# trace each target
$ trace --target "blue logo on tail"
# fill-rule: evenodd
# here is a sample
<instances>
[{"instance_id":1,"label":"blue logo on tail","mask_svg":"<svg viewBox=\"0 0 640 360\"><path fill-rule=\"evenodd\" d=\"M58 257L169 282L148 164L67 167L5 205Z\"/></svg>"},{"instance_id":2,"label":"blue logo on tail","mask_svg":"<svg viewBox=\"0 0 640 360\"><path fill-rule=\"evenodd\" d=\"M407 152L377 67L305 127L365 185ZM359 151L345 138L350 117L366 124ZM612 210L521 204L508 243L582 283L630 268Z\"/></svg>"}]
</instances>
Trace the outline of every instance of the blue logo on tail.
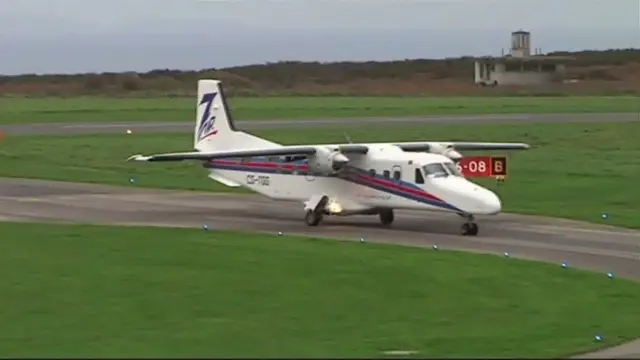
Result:
<instances>
[{"instance_id":1,"label":"blue logo on tail","mask_svg":"<svg viewBox=\"0 0 640 360\"><path fill-rule=\"evenodd\" d=\"M211 93L204 93L199 103L199 106L205 105L204 109L197 132L197 137L199 141L216 134L219 132L214 128L216 118L215 115L211 115L211 108L214 100L218 93L215 92Z\"/></svg>"}]
</instances>

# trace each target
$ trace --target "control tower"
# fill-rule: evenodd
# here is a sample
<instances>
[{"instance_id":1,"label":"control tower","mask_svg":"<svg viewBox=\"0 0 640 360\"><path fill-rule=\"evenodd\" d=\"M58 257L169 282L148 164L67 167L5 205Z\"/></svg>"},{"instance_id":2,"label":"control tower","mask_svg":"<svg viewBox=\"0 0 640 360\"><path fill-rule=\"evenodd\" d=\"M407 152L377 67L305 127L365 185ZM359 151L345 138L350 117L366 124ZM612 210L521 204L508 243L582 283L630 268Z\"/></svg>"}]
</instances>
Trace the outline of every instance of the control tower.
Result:
<instances>
[{"instance_id":1,"label":"control tower","mask_svg":"<svg viewBox=\"0 0 640 360\"><path fill-rule=\"evenodd\" d=\"M510 53L511 57L522 58L531 56L530 41L531 36L530 32L519 30L521 31L512 32L511 37L511 46Z\"/></svg>"},{"instance_id":2,"label":"control tower","mask_svg":"<svg viewBox=\"0 0 640 360\"><path fill-rule=\"evenodd\" d=\"M510 85L534 85L563 82L565 75L565 64L576 59L568 57L545 56L540 49L535 49L533 55L531 49L531 32L520 30L511 33L511 44L509 53L500 57L485 56L475 59L475 83L485 86Z\"/></svg>"}]
</instances>

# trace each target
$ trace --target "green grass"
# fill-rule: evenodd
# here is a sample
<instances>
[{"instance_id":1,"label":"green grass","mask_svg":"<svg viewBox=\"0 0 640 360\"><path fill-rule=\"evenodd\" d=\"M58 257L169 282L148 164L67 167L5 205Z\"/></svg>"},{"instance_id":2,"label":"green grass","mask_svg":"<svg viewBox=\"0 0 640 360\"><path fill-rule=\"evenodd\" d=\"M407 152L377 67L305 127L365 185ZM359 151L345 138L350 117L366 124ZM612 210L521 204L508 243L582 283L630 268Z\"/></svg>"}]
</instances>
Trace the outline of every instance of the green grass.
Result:
<instances>
[{"instance_id":1,"label":"green grass","mask_svg":"<svg viewBox=\"0 0 640 360\"><path fill-rule=\"evenodd\" d=\"M599 222L601 212L609 212L608 224L640 228L640 188L637 184L640 173L638 162L640 155L640 126L636 123L572 123L565 124L468 125L462 126L441 125L381 127L372 125L358 129L329 129L322 130L288 129L263 130L255 133L286 144L305 143L344 142L344 130L356 142L381 141L450 140L514 141L530 143L535 148L528 151L509 153L510 176L502 186L484 178L479 182L497 191L503 199L504 211L545 215ZM100 134L102 135L68 136L8 137L0 143L0 176L23 177L114 184L128 186L130 177L136 177L136 186L221 191L232 190L207 178L206 170L197 163L132 163L124 161L130 154L181 151L192 149L192 134Z\"/></svg>"},{"instance_id":2,"label":"green grass","mask_svg":"<svg viewBox=\"0 0 640 360\"><path fill-rule=\"evenodd\" d=\"M522 113L601 112L633 112L640 111L640 97L508 97L501 98L455 97L331 97L230 98L229 102L235 116L239 119L329 118L336 117L407 116L422 116L434 114ZM0 124L16 123L149 121L190 121L194 118L195 98L128 99L86 98L0 98Z\"/></svg>"},{"instance_id":3,"label":"green grass","mask_svg":"<svg viewBox=\"0 0 640 360\"><path fill-rule=\"evenodd\" d=\"M201 230L0 223L3 248L0 264L0 306L0 354L4 357L243 357L379 357L384 350L415 350L423 356L549 357L564 356L622 342L640 335L639 284L574 269L564 270L555 265L501 258L494 256L394 246ZM592 339L598 331L606 335L606 341L598 344Z\"/></svg>"}]
</instances>

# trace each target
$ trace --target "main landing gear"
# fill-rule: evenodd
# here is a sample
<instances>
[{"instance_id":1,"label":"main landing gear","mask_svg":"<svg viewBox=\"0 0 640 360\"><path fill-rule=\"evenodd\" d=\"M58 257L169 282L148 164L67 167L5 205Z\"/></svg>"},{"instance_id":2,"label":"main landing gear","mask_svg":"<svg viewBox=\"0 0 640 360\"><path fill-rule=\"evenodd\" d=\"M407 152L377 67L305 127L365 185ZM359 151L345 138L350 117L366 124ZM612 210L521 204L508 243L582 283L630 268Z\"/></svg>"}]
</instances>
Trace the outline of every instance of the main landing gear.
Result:
<instances>
[{"instance_id":1,"label":"main landing gear","mask_svg":"<svg viewBox=\"0 0 640 360\"><path fill-rule=\"evenodd\" d=\"M326 207L329 201L329 197L325 195L321 195L319 196L315 196L305 203L305 223L309 226L316 226L322 221L325 207Z\"/></svg>"},{"instance_id":2,"label":"main landing gear","mask_svg":"<svg viewBox=\"0 0 640 360\"><path fill-rule=\"evenodd\" d=\"M324 212L321 210L317 211L312 209L308 209L305 213L305 223L309 226L315 226L319 225L322 221L324 217ZM394 219L394 213L392 209L386 209L378 212L380 223L384 226L390 226ZM374 212L372 215L376 213Z\"/></svg>"},{"instance_id":3,"label":"main landing gear","mask_svg":"<svg viewBox=\"0 0 640 360\"><path fill-rule=\"evenodd\" d=\"M323 214L321 212L317 212L313 210L307 210L305 216L305 223L309 226L316 226L321 222L323 218Z\"/></svg>"},{"instance_id":4,"label":"main landing gear","mask_svg":"<svg viewBox=\"0 0 640 360\"><path fill-rule=\"evenodd\" d=\"M478 226L474 220L474 218L471 214L470 216L467 216L467 222L462 225L460 231L463 236L476 236L478 233Z\"/></svg>"},{"instance_id":5,"label":"main landing gear","mask_svg":"<svg viewBox=\"0 0 640 360\"><path fill-rule=\"evenodd\" d=\"M379 212L379 218L382 225L386 226L390 226L391 224L394 220L394 213L392 209L384 209Z\"/></svg>"}]
</instances>

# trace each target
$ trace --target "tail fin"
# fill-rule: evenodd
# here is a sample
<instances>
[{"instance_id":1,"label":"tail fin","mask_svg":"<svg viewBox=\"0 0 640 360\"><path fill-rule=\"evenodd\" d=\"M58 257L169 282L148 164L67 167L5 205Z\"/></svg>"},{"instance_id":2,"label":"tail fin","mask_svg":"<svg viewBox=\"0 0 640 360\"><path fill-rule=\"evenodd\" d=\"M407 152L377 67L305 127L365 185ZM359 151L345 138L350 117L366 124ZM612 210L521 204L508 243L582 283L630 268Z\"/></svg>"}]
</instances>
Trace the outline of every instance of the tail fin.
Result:
<instances>
[{"instance_id":1,"label":"tail fin","mask_svg":"<svg viewBox=\"0 0 640 360\"><path fill-rule=\"evenodd\" d=\"M215 141L216 137L222 137L228 132L235 130L232 123L227 110L223 91L220 85L220 81L214 80L198 80L198 87L197 121L194 133L194 147L199 150L210 148L206 144Z\"/></svg>"},{"instance_id":2,"label":"tail fin","mask_svg":"<svg viewBox=\"0 0 640 360\"><path fill-rule=\"evenodd\" d=\"M240 148L263 147L276 147L280 145L243 132L237 131L235 127L234 122L228 107L221 82L217 80L202 79L198 81L197 116L197 120L194 135L194 148L199 151L216 150L226 150Z\"/></svg>"}]
</instances>

